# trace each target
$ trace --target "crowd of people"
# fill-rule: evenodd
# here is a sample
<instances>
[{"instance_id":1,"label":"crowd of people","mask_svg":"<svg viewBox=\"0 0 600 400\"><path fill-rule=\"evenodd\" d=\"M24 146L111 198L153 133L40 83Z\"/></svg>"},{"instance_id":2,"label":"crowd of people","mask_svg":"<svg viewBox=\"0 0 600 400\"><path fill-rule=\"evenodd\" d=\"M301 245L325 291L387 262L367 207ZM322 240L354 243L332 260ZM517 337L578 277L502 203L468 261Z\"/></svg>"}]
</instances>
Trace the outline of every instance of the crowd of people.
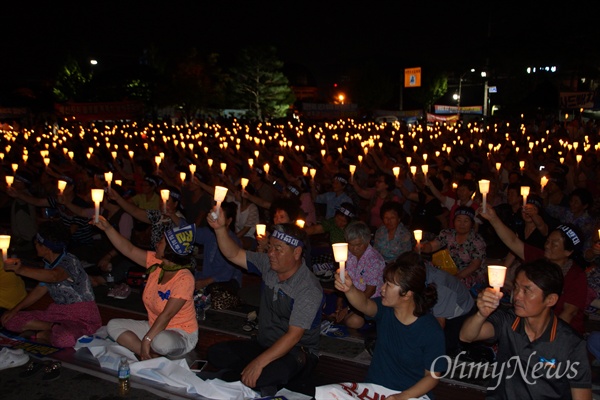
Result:
<instances>
[{"instance_id":1,"label":"crowd of people","mask_svg":"<svg viewBox=\"0 0 600 400\"><path fill-rule=\"evenodd\" d=\"M221 370L219 377L240 381L268 396L295 380L309 376L318 361L318 339L323 318L352 329L374 326L378 337L366 380L399 391L398 399L430 394L448 366L440 357L459 356L473 342L497 343L497 361L505 362L512 356L525 357L528 340L549 359L579 361L576 376L553 377L539 392L529 391L531 399L543 392L550 398L591 396L591 377L586 345L585 313L600 296L600 218L599 125L593 121L562 121L540 116L516 121L423 125L358 123L352 120L306 125L297 121L282 122L198 121L184 125L154 124L75 125L49 126L41 132L8 129L2 132L3 204L10 218L4 221L12 242L0 279L19 282L22 276L40 282L26 296L21 289L1 294L2 327L18 332L33 331L33 338L60 346L72 346L78 335L95 333L100 323L92 287L117 281L109 295L125 301L131 291L125 280L130 270L141 267L149 273L143 296L149 321L111 320L107 328L112 338L144 359L159 356L180 357L194 348L198 339L193 292L223 286L233 293L243 286L243 274L257 274L262 279L257 338L251 342L230 342L209 348L209 362ZM505 265L508 272L502 292L488 288L486 268L493 264ZM512 398L522 386L505 379L491 391L496 398ZM345 272L338 271L331 244L349 243ZM55 302L48 310L27 311L47 291ZM216 208L214 198L216 186L227 188L227 195ZM92 188L106 191L101 204L92 202ZM43 268L24 266L34 255L44 260ZM598 343L588 342L590 355L600 357ZM70 319L53 307L69 307ZM555 346L569 343L573 352ZM265 234L257 231L258 224L266 225Z\"/></svg>"}]
</instances>

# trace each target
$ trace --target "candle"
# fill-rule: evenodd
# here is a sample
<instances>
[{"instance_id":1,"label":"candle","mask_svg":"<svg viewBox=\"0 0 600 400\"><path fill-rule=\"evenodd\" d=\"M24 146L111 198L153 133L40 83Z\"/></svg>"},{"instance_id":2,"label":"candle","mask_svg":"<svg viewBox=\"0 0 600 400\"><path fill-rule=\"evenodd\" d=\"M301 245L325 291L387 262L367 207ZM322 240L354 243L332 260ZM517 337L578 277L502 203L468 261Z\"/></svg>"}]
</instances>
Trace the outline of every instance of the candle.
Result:
<instances>
[{"instance_id":1,"label":"candle","mask_svg":"<svg viewBox=\"0 0 600 400\"><path fill-rule=\"evenodd\" d=\"M353 176L356 170L356 165L351 165L350 164L349 169L351 176L351 181L353 181Z\"/></svg>"},{"instance_id":2,"label":"candle","mask_svg":"<svg viewBox=\"0 0 600 400\"><path fill-rule=\"evenodd\" d=\"M484 214L486 211L486 199L488 192L489 194L489 189L490 181L488 180L483 179L479 181L479 189L482 194L482 208Z\"/></svg>"},{"instance_id":3,"label":"candle","mask_svg":"<svg viewBox=\"0 0 600 400\"><path fill-rule=\"evenodd\" d=\"M296 225L301 228L304 228L305 224L305 221L301 219L297 219L299 220L296 220Z\"/></svg>"},{"instance_id":4,"label":"candle","mask_svg":"<svg viewBox=\"0 0 600 400\"><path fill-rule=\"evenodd\" d=\"M169 198L170 194L170 190L166 189L161 189L160 191L162 202L163 200L163 213L167 214L167 202Z\"/></svg>"},{"instance_id":5,"label":"candle","mask_svg":"<svg viewBox=\"0 0 600 400\"><path fill-rule=\"evenodd\" d=\"M488 280L489 284L495 291L500 292L501 287L503 287L505 279L506 273L507 268L505 266L495 265L488 265L487 270L488 268Z\"/></svg>"},{"instance_id":6,"label":"candle","mask_svg":"<svg viewBox=\"0 0 600 400\"><path fill-rule=\"evenodd\" d=\"M112 180L113 178L113 174L110 170L109 172L104 173L105 180L106 180L108 184L108 188L110 189Z\"/></svg>"},{"instance_id":7,"label":"candle","mask_svg":"<svg viewBox=\"0 0 600 400\"><path fill-rule=\"evenodd\" d=\"M427 164L423 164L421 167L424 175L425 181L426 183L427 181L428 166Z\"/></svg>"},{"instance_id":8,"label":"candle","mask_svg":"<svg viewBox=\"0 0 600 400\"><path fill-rule=\"evenodd\" d=\"M543 191L548 182L549 179L545 176L542 176L540 180L541 184L541 190Z\"/></svg>"},{"instance_id":9,"label":"candle","mask_svg":"<svg viewBox=\"0 0 600 400\"><path fill-rule=\"evenodd\" d=\"M189 167L190 172L193 176L195 174L196 170L196 165L194 164L190 164Z\"/></svg>"},{"instance_id":10,"label":"candle","mask_svg":"<svg viewBox=\"0 0 600 400\"><path fill-rule=\"evenodd\" d=\"M6 176L6 181L9 187L11 187L14 181L14 176Z\"/></svg>"},{"instance_id":11,"label":"candle","mask_svg":"<svg viewBox=\"0 0 600 400\"><path fill-rule=\"evenodd\" d=\"M13 171L13 172L15 175L18 168L18 164L17 163L13 163L11 164Z\"/></svg>"},{"instance_id":12,"label":"candle","mask_svg":"<svg viewBox=\"0 0 600 400\"><path fill-rule=\"evenodd\" d=\"M227 165L227 164L223 162L221 164L220 162L220 167L222 171L223 175L226 169Z\"/></svg>"},{"instance_id":13,"label":"candle","mask_svg":"<svg viewBox=\"0 0 600 400\"><path fill-rule=\"evenodd\" d=\"M268 163L265 163L263 167L263 168L265 172L265 174L268 174L269 172L270 167Z\"/></svg>"},{"instance_id":14,"label":"candle","mask_svg":"<svg viewBox=\"0 0 600 400\"><path fill-rule=\"evenodd\" d=\"M59 180L58 183L59 194L62 195L65 188L66 188L67 182L63 180Z\"/></svg>"},{"instance_id":15,"label":"candle","mask_svg":"<svg viewBox=\"0 0 600 400\"><path fill-rule=\"evenodd\" d=\"M216 214L214 211L212 214L213 218L216 220L219 214L219 212L221 205L225 198L228 190L226 187L219 186L215 186L214 195L214 199L216 202Z\"/></svg>"},{"instance_id":16,"label":"candle","mask_svg":"<svg viewBox=\"0 0 600 400\"><path fill-rule=\"evenodd\" d=\"M345 263L347 259L348 255L348 243L336 243L332 245L334 256L334 260L340 264L340 277L343 284L345 283Z\"/></svg>"},{"instance_id":17,"label":"candle","mask_svg":"<svg viewBox=\"0 0 600 400\"><path fill-rule=\"evenodd\" d=\"M310 168L310 171L309 172L311 177L314 179L315 176L317 171L316 170L315 168Z\"/></svg>"},{"instance_id":18,"label":"candle","mask_svg":"<svg viewBox=\"0 0 600 400\"><path fill-rule=\"evenodd\" d=\"M4 262L7 258L8 249L10 244L11 236L9 235L0 235L0 248L2 252L2 256Z\"/></svg>"},{"instance_id":19,"label":"candle","mask_svg":"<svg viewBox=\"0 0 600 400\"><path fill-rule=\"evenodd\" d=\"M308 167L306 166L304 166L303 165L302 170L303 175L307 175L308 171Z\"/></svg>"},{"instance_id":20,"label":"candle","mask_svg":"<svg viewBox=\"0 0 600 400\"><path fill-rule=\"evenodd\" d=\"M415 239L417 242L417 248L419 253L421 252L420 243L422 239L422 230L415 230L413 231Z\"/></svg>"},{"instance_id":21,"label":"candle","mask_svg":"<svg viewBox=\"0 0 600 400\"><path fill-rule=\"evenodd\" d=\"M252 167L254 162L255 161L251 158L248 159L248 163L250 167L251 169Z\"/></svg>"},{"instance_id":22,"label":"candle","mask_svg":"<svg viewBox=\"0 0 600 400\"><path fill-rule=\"evenodd\" d=\"M497 162L495 165L497 170L500 171L502 164L503 163Z\"/></svg>"},{"instance_id":23,"label":"candle","mask_svg":"<svg viewBox=\"0 0 600 400\"><path fill-rule=\"evenodd\" d=\"M92 199L95 205L95 222L98 223L99 221L99 215L100 203L102 202L104 195L104 189L91 189L91 193Z\"/></svg>"},{"instance_id":24,"label":"candle","mask_svg":"<svg viewBox=\"0 0 600 400\"><path fill-rule=\"evenodd\" d=\"M393 167L393 173L397 180L399 178L400 168L401 167Z\"/></svg>"},{"instance_id":25,"label":"candle","mask_svg":"<svg viewBox=\"0 0 600 400\"><path fill-rule=\"evenodd\" d=\"M414 176L416 174L417 168L416 166L410 166L410 170L412 175Z\"/></svg>"},{"instance_id":26,"label":"candle","mask_svg":"<svg viewBox=\"0 0 600 400\"><path fill-rule=\"evenodd\" d=\"M261 237L265 235L266 231L266 225L264 224L256 224L256 234Z\"/></svg>"},{"instance_id":27,"label":"candle","mask_svg":"<svg viewBox=\"0 0 600 400\"><path fill-rule=\"evenodd\" d=\"M242 190L246 190L245 189L247 186L249 182L250 181L246 178L241 178L241 184Z\"/></svg>"},{"instance_id":28,"label":"candle","mask_svg":"<svg viewBox=\"0 0 600 400\"><path fill-rule=\"evenodd\" d=\"M209 159L211 158L207 159L207 161L209 168L211 168L213 164L213 159Z\"/></svg>"},{"instance_id":29,"label":"candle","mask_svg":"<svg viewBox=\"0 0 600 400\"><path fill-rule=\"evenodd\" d=\"M284 156L283 155L279 155L278 158L280 164L282 164L284 160Z\"/></svg>"},{"instance_id":30,"label":"candle","mask_svg":"<svg viewBox=\"0 0 600 400\"><path fill-rule=\"evenodd\" d=\"M122 180L115 180L115 184L119 186L122 186Z\"/></svg>"},{"instance_id":31,"label":"candle","mask_svg":"<svg viewBox=\"0 0 600 400\"><path fill-rule=\"evenodd\" d=\"M412 159L409 155L408 157L406 157L407 164L410 166Z\"/></svg>"},{"instance_id":32,"label":"candle","mask_svg":"<svg viewBox=\"0 0 600 400\"><path fill-rule=\"evenodd\" d=\"M523 208L526 204L527 196L529 195L530 189L528 186L522 186L520 190L521 195L523 198Z\"/></svg>"},{"instance_id":33,"label":"candle","mask_svg":"<svg viewBox=\"0 0 600 400\"><path fill-rule=\"evenodd\" d=\"M186 178L186 172L180 172L180 179L182 183L183 184Z\"/></svg>"}]
</instances>

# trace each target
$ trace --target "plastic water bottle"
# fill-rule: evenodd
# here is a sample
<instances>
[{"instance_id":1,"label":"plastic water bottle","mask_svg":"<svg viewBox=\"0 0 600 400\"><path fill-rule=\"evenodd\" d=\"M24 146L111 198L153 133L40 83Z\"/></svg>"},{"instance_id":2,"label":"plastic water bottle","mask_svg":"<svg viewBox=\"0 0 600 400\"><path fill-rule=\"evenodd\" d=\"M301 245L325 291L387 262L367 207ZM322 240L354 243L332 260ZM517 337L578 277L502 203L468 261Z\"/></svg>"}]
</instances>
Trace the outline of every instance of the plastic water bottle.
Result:
<instances>
[{"instance_id":1,"label":"plastic water bottle","mask_svg":"<svg viewBox=\"0 0 600 400\"><path fill-rule=\"evenodd\" d=\"M112 264L109 264L108 267L108 274L106 277L106 283L109 289L114 287L114 277L111 272L112 270Z\"/></svg>"},{"instance_id":2,"label":"plastic water bottle","mask_svg":"<svg viewBox=\"0 0 600 400\"><path fill-rule=\"evenodd\" d=\"M130 368L126 357L121 357L118 370L119 388L119 392L120 396L125 396L129 393L130 383Z\"/></svg>"}]
</instances>

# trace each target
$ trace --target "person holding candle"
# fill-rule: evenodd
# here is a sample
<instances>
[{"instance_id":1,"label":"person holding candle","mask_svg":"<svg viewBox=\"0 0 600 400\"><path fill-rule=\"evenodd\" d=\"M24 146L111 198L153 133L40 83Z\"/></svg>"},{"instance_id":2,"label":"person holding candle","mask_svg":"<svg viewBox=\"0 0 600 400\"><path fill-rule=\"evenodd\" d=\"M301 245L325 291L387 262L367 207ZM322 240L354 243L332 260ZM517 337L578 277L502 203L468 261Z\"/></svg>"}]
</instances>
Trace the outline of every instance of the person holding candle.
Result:
<instances>
[{"instance_id":1,"label":"person holding candle","mask_svg":"<svg viewBox=\"0 0 600 400\"><path fill-rule=\"evenodd\" d=\"M497 363L502 364L501 372L488 383L487 398L502 399L538 399L542 398L565 399L591 399L591 372L585 340L578 334L565 321L558 317L557 307L566 284L561 267L547 258L543 258L527 262L517 267L513 284L514 288L513 301L515 307L510 309L498 308L502 294L490 288L486 289L479 294L477 300L477 311L464 322L460 332L460 339L466 342L484 341L493 339L498 341ZM554 373L562 370L569 373Z\"/></svg>"},{"instance_id":2,"label":"person holding candle","mask_svg":"<svg viewBox=\"0 0 600 400\"><path fill-rule=\"evenodd\" d=\"M431 396L431 392L439 382L439 377L448 367L445 357L444 335L440 325L430 311L438 299L435 286L427 282L425 269L419 256L411 252L403 254L393 263L386 266L383 272L383 284L380 297L370 298L354 285L354 281L347 271L344 284L339 274L335 275L335 288L343 292L351 305L367 317L374 319L377 327L377 342L365 381L383 386L389 389L401 391L403 399L416 398L425 395Z\"/></svg>"},{"instance_id":3,"label":"person holding candle","mask_svg":"<svg viewBox=\"0 0 600 400\"><path fill-rule=\"evenodd\" d=\"M262 396L274 395L280 386L290 385L292 380L298 383L302 379L308 378L318 359L318 349L323 298L323 291L319 282L304 264L303 247L307 239L303 230L293 224L281 224L273 226L269 241L268 253L260 253L244 250L229 236L224 212L216 213L209 213L208 222L215 232L219 248L224 256L231 262L252 273L260 274L263 282L260 299L260 308L258 314L259 325L258 334L255 339L236 341L226 341L211 346L208 350L208 362L221 370L221 379L235 381L240 380L247 386L259 391ZM314 386L306 389L314 390Z\"/></svg>"},{"instance_id":4,"label":"person holding candle","mask_svg":"<svg viewBox=\"0 0 600 400\"><path fill-rule=\"evenodd\" d=\"M4 269L39 282L27 295L23 300L2 315L1 320L3 326L10 331L21 333L28 331L36 331L31 340L50 344L57 347L73 347L80 336L94 334L102 325L101 317L94 296L90 280L79 259L67 251L70 233L65 226L49 221L40 224L35 240L36 254L43 259L44 268L31 267L25 266L21 258L8 258L4 264ZM25 309L35 304L48 293L53 301L45 310L24 311Z\"/></svg>"},{"instance_id":5,"label":"person holding candle","mask_svg":"<svg viewBox=\"0 0 600 400\"><path fill-rule=\"evenodd\" d=\"M27 296L28 293L25 287L25 283L20 276L11 271L7 271L4 267L4 260L0 266L0 318L6 310L12 309ZM4 253L3 257L8 258Z\"/></svg>"},{"instance_id":6,"label":"person holding candle","mask_svg":"<svg viewBox=\"0 0 600 400\"><path fill-rule=\"evenodd\" d=\"M198 326L193 299L194 287L194 279L191 262L196 230L193 224L166 230L156 247L156 251L149 251L135 246L110 225L106 219L100 217L99 222L94 224L103 231L118 250L139 265L147 269L148 279L141 298L148 314L148 320L116 319L110 320L107 325L108 334L119 344L134 352L142 361L162 356L174 358L180 358L194 349L198 339Z\"/></svg>"},{"instance_id":7,"label":"person holding candle","mask_svg":"<svg viewBox=\"0 0 600 400\"><path fill-rule=\"evenodd\" d=\"M384 259L380 253L370 245L371 235L370 228L363 221L353 221L345 229L346 242L348 243L348 258L346 262L346 273L351 277L355 287L365 293L368 298L372 298L380 296L380 291L383 284L382 274L386 264ZM337 296L335 315L332 315L336 323L342 323L351 328L360 329L365 323L365 319L363 314L359 311L351 307L349 307L343 296Z\"/></svg>"},{"instance_id":8,"label":"person holding candle","mask_svg":"<svg viewBox=\"0 0 600 400\"><path fill-rule=\"evenodd\" d=\"M486 244L482 237L474 230L475 221L474 223L475 213L471 207L465 206L460 206L455 211L454 228L443 229L440 233L433 241L427 242L421 242L421 253L434 253L444 248L448 250L450 256L456 265L457 269L456 277L462 281L467 288L477 290L485 281L484 271L483 267L486 256Z\"/></svg>"},{"instance_id":9,"label":"person holding candle","mask_svg":"<svg viewBox=\"0 0 600 400\"><path fill-rule=\"evenodd\" d=\"M500 238L515 255L525 263L539 259L544 258L560 267L564 276L564 291L558 300L554 309L557 316L567 322L577 331L583 335L584 329L584 311L589 302L588 295L588 287L585 269L579 265L585 265L581 252L582 240L580 234L575 226L567 224L560 225L551 231L545 243L544 249L540 249L524 242L513 233L497 216L492 207L479 215L490 222Z\"/></svg>"},{"instance_id":10,"label":"person holding candle","mask_svg":"<svg viewBox=\"0 0 600 400\"><path fill-rule=\"evenodd\" d=\"M255 227L258 222L259 224L259 211L257 205L249 200L248 198L242 196L243 191L240 186L239 190L233 191L235 200L234 201L237 206L237 209L235 221L235 227L236 235L242 242L244 248L248 250L255 250L257 246L257 242L255 236Z\"/></svg>"}]
</instances>

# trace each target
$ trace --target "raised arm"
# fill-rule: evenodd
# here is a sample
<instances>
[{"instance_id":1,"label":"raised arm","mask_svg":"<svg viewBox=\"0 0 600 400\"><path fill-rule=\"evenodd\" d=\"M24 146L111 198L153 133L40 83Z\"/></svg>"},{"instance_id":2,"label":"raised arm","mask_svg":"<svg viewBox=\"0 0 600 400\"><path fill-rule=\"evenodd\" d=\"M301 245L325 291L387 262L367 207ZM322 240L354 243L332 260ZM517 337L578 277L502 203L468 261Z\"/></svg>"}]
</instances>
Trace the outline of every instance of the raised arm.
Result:
<instances>
[{"instance_id":1,"label":"raised arm","mask_svg":"<svg viewBox=\"0 0 600 400\"><path fill-rule=\"evenodd\" d=\"M152 223L148 217L146 210L143 209L128 201L118 194L116 190L109 190L108 193L109 198L116 201L119 206L126 212L136 219L142 222L149 224Z\"/></svg>"},{"instance_id":2,"label":"raised arm","mask_svg":"<svg viewBox=\"0 0 600 400\"><path fill-rule=\"evenodd\" d=\"M246 251L237 244L229 235L226 224L225 214L222 208L217 214L216 207L208 214L207 221L208 223L214 230L219 248L224 257L226 258L234 264L246 269L247 269L246 255Z\"/></svg>"},{"instance_id":3,"label":"raised arm","mask_svg":"<svg viewBox=\"0 0 600 400\"><path fill-rule=\"evenodd\" d=\"M93 218L90 222L103 231L116 249L136 263L141 266L146 267L147 250L142 249L135 246L127 239L118 232L103 216L99 216L99 221L96 223Z\"/></svg>"},{"instance_id":4,"label":"raised arm","mask_svg":"<svg viewBox=\"0 0 600 400\"><path fill-rule=\"evenodd\" d=\"M514 231L513 231L504 224L497 215L492 207L486 207L486 212L482 212L481 207L478 211L478 215L489 221L499 237L502 241L515 255L521 259L524 259L524 242L520 240Z\"/></svg>"}]
</instances>

